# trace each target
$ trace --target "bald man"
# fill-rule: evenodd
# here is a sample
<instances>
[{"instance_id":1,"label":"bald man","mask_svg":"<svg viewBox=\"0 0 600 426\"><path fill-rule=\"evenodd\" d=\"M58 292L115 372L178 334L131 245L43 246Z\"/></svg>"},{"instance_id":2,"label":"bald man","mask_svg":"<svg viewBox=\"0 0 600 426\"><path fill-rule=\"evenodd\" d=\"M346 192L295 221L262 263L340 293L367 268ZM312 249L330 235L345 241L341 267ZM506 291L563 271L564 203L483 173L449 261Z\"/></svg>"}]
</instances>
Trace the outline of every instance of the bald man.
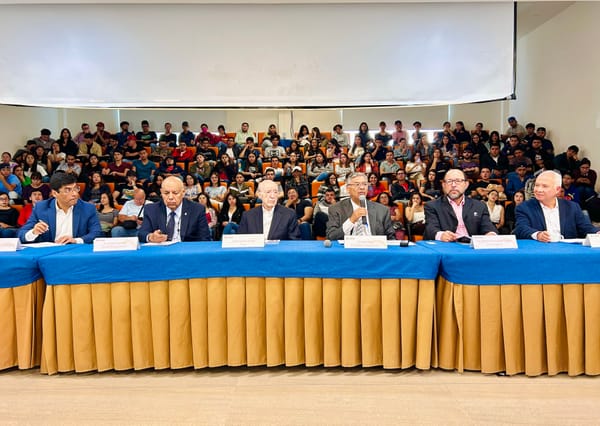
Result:
<instances>
[{"instance_id":1,"label":"bald man","mask_svg":"<svg viewBox=\"0 0 600 426\"><path fill-rule=\"evenodd\" d=\"M157 203L146 206L143 222L138 234L138 238L142 242L160 243L167 241L210 241L211 239L204 207L200 204L187 200L184 196L185 192L182 181L178 177L170 176L165 179L161 186L161 201Z\"/></svg>"},{"instance_id":2,"label":"bald man","mask_svg":"<svg viewBox=\"0 0 600 426\"><path fill-rule=\"evenodd\" d=\"M298 226L296 212L293 210L278 204L279 188L277 182L270 180L264 180L258 185L257 195L262 201L262 205L254 208L246 212L242 217L237 234L264 234L266 240L298 240L302 238Z\"/></svg>"}]
</instances>

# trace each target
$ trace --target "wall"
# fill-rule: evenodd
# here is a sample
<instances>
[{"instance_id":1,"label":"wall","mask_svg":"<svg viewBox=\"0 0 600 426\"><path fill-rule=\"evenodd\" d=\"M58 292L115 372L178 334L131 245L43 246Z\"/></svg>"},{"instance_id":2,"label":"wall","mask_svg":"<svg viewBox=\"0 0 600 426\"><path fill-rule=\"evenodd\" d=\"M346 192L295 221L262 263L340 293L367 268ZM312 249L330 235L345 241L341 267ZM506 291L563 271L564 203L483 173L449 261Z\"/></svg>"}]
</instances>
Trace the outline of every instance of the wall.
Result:
<instances>
[{"instance_id":1,"label":"wall","mask_svg":"<svg viewBox=\"0 0 600 426\"><path fill-rule=\"evenodd\" d=\"M517 63L517 100L510 102L510 111L519 118L548 128L557 151L564 151L571 143L580 146L580 157L587 156L591 158L593 168L600 169L600 58L597 43L600 38L600 2L577 2L559 14L519 40Z\"/></svg>"}]
</instances>

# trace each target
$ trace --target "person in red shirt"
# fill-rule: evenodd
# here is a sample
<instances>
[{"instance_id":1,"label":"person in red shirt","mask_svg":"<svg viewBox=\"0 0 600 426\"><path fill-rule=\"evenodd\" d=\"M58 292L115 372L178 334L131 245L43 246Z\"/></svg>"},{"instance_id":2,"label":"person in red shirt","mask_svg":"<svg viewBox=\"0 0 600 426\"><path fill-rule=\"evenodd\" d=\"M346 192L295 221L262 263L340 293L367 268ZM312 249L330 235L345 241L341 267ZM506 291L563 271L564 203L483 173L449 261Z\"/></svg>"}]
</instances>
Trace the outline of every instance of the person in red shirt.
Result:
<instances>
[{"instance_id":1,"label":"person in red shirt","mask_svg":"<svg viewBox=\"0 0 600 426\"><path fill-rule=\"evenodd\" d=\"M31 191L29 198L30 202L24 205L19 214L18 218L17 223L19 227L23 226L29 218L36 203L44 199L41 188L36 188Z\"/></svg>"},{"instance_id":2,"label":"person in red shirt","mask_svg":"<svg viewBox=\"0 0 600 426\"><path fill-rule=\"evenodd\" d=\"M173 150L172 155L176 162L183 162L187 163L194 160L194 151L187 146L185 142L181 141L183 142L179 142L179 146Z\"/></svg>"}]
</instances>

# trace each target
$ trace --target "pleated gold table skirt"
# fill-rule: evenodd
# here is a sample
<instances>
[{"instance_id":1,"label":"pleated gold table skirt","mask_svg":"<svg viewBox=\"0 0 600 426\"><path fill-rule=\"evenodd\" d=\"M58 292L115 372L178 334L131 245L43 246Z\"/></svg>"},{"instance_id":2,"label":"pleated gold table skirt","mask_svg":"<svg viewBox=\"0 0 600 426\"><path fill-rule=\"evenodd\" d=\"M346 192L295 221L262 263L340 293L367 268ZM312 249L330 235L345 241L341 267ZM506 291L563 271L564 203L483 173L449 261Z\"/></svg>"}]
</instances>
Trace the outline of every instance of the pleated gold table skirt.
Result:
<instances>
[{"instance_id":1,"label":"pleated gold table skirt","mask_svg":"<svg viewBox=\"0 0 600 426\"><path fill-rule=\"evenodd\" d=\"M490 285L478 286L454 284L440 277L437 285L436 304L438 324L438 338L439 367L449 369L481 371L485 373L505 372L510 375L521 373L531 376L544 374L555 375L564 371L573 376L583 374L600 375L600 284L528 285Z\"/></svg>"},{"instance_id":2,"label":"pleated gold table skirt","mask_svg":"<svg viewBox=\"0 0 600 426\"><path fill-rule=\"evenodd\" d=\"M386 368L428 368L437 366L435 314L435 284L434 280L393 279L247 278L231 277L166 281L48 286L43 313L43 337L41 371L45 373L140 369L197 368L228 366L297 366L382 366Z\"/></svg>"},{"instance_id":3,"label":"pleated gold table skirt","mask_svg":"<svg viewBox=\"0 0 600 426\"><path fill-rule=\"evenodd\" d=\"M42 340L42 311L45 288L44 280L40 279L32 283L16 287L0 289L0 370L15 367L22 369L28 369L39 365Z\"/></svg>"}]
</instances>

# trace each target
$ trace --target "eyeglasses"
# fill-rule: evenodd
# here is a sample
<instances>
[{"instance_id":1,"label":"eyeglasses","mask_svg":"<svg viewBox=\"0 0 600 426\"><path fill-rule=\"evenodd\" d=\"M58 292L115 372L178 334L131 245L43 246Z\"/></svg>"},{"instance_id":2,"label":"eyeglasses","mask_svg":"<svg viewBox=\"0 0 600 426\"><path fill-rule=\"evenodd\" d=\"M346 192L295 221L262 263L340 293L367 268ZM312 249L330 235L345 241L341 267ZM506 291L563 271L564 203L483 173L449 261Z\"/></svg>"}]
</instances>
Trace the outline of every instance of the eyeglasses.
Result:
<instances>
[{"instance_id":1,"label":"eyeglasses","mask_svg":"<svg viewBox=\"0 0 600 426\"><path fill-rule=\"evenodd\" d=\"M71 187L65 187L61 188L61 190L64 194L68 194L72 192L80 193L80 187L77 185L75 185Z\"/></svg>"},{"instance_id":2,"label":"eyeglasses","mask_svg":"<svg viewBox=\"0 0 600 426\"><path fill-rule=\"evenodd\" d=\"M364 187L368 187L368 183L366 182L362 183L351 183L347 185L349 186Z\"/></svg>"},{"instance_id":3,"label":"eyeglasses","mask_svg":"<svg viewBox=\"0 0 600 426\"><path fill-rule=\"evenodd\" d=\"M167 196L172 195L176 197L178 196L183 192L179 191L161 191L161 194L165 196Z\"/></svg>"},{"instance_id":4,"label":"eyeglasses","mask_svg":"<svg viewBox=\"0 0 600 426\"><path fill-rule=\"evenodd\" d=\"M449 184L447 185L459 184L463 183L467 181L466 179L447 179L449 180L444 180L444 183Z\"/></svg>"}]
</instances>

